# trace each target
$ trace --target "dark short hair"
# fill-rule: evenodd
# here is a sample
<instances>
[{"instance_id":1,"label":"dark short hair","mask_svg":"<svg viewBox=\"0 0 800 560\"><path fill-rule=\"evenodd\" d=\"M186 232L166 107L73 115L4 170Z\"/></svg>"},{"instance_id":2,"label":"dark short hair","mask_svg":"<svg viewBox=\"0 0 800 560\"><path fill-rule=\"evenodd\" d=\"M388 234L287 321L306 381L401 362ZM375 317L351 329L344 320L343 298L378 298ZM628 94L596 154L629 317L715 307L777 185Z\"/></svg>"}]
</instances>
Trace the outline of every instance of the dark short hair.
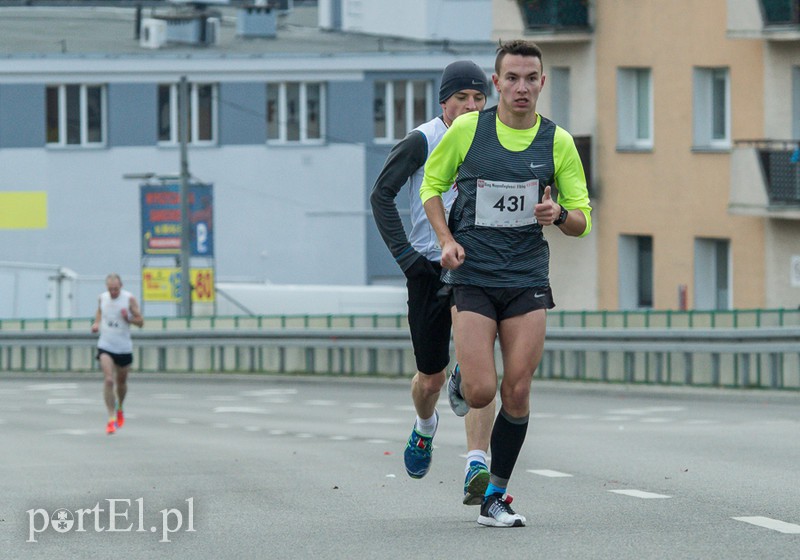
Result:
<instances>
[{"instance_id":1,"label":"dark short hair","mask_svg":"<svg viewBox=\"0 0 800 560\"><path fill-rule=\"evenodd\" d=\"M502 60L507 54L515 55L519 55L538 58L543 65L543 58L541 49L534 42L521 39L506 41L499 40L499 45L496 50L497 54L495 64L495 71L499 76Z\"/></svg>"}]
</instances>

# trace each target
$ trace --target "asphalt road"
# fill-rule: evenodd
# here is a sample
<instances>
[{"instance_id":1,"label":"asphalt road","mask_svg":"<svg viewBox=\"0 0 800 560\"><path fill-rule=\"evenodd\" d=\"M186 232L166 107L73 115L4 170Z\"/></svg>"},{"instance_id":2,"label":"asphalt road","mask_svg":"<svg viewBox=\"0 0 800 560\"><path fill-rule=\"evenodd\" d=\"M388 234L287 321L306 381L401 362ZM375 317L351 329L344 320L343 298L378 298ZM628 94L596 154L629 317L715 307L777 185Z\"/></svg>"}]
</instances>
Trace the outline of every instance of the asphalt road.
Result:
<instances>
[{"instance_id":1,"label":"asphalt road","mask_svg":"<svg viewBox=\"0 0 800 560\"><path fill-rule=\"evenodd\" d=\"M402 453L413 419L407 381L265 376L131 376L126 425L113 436L106 436L101 380L96 376L2 376L0 383L0 558L385 559L503 558L514 559L800 559L800 393L613 386L535 381L529 433L509 488L516 510L529 518L525 528L495 529L477 526L478 508L461 505L465 446L462 420L454 416L443 399L432 470L426 478L412 481L403 471Z\"/></svg>"}]
</instances>

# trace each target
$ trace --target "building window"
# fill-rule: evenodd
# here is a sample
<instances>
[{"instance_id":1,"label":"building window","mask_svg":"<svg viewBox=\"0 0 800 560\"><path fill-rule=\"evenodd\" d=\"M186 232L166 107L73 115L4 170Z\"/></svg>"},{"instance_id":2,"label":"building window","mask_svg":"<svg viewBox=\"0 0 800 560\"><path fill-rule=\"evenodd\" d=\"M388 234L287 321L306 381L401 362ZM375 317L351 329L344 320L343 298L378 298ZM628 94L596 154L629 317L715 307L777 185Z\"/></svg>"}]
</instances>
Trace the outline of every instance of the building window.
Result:
<instances>
[{"instance_id":1,"label":"building window","mask_svg":"<svg viewBox=\"0 0 800 560\"><path fill-rule=\"evenodd\" d=\"M619 242L619 308L625 310L653 308L654 303L653 246L653 240L651 236L634 236L622 235Z\"/></svg>"},{"instance_id":2,"label":"building window","mask_svg":"<svg viewBox=\"0 0 800 560\"><path fill-rule=\"evenodd\" d=\"M189 143L199 145L210 145L216 143L217 118L217 89L215 84L191 83L187 85L189 90L189 122L188 139ZM158 89L158 141L162 144L176 144L180 142L179 129L179 84L159 84Z\"/></svg>"},{"instance_id":3,"label":"building window","mask_svg":"<svg viewBox=\"0 0 800 560\"><path fill-rule=\"evenodd\" d=\"M729 70L725 68L695 68L694 74L693 140L695 148L704 149L729 149L731 145L730 134L730 87Z\"/></svg>"},{"instance_id":4,"label":"building window","mask_svg":"<svg viewBox=\"0 0 800 560\"><path fill-rule=\"evenodd\" d=\"M653 148L653 104L652 71L648 68L624 68L617 71L617 97L618 149L632 149L649 150Z\"/></svg>"},{"instance_id":5,"label":"building window","mask_svg":"<svg viewBox=\"0 0 800 560\"><path fill-rule=\"evenodd\" d=\"M324 136L324 87L319 83L287 82L289 83L267 83L267 137L269 141L280 142L305 142L322 140Z\"/></svg>"},{"instance_id":6,"label":"building window","mask_svg":"<svg viewBox=\"0 0 800 560\"><path fill-rule=\"evenodd\" d=\"M322 83L291 82L267 84L267 101L266 114L267 138L269 142L319 142L323 140L325 135L324 122L325 91Z\"/></svg>"},{"instance_id":7,"label":"building window","mask_svg":"<svg viewBox=\"0 0 800 560\"><path fill-rule=\"evenodd\" d=\"M432 87L429 81L400 81L379 81L375 83L374 94L374 135L376 141L385 141L394 142L402 138L410 131L431 118L430 108L432 95Z\"/></svg>"},{"instance_id":8,"label":"building window","mask_svg":"<svg viewBox=\"0 0 800 560\"><path fill-rule=\"evenodd\" d=\"M793 139L800 139L800 66L795 66L792 73L793 77L792 100L793 123L792 127Z\"/></svg>"},{"instance_id":9,"label":"building window","mask_svg":"<svg viewBox=\"0 0 800 560\"><path fill-rule=\"evenodd\" d=\"M566 130L570 130L570 104L571 100L570 87L570 67L552 67L548 76L548 86L551 92L551 107L550 116L551 120Z\"/></svg>"},{"instance_id":10,"label":"building window","mask_svg":"<svg viewBox=\"0 0 800 560\"><path fill-rule=\"evenodd\" d=\"M714 239L696 238L695 242L694 273L694 308L700 310L727 310L732 308L730 277L730 242L725 239Z\"/></svg>"},{"instance_id":11,"label":"building window","mask_svg":"<svg viewBox=\"0 0 800 560\"><path fill-rule=\"evenodd\" d=\"M101 85L75 85L46 86L46 143L51 146L66 146L70 145L89 146L103 146L105 141L106 89Z\"/></svg>"}]
</instances>

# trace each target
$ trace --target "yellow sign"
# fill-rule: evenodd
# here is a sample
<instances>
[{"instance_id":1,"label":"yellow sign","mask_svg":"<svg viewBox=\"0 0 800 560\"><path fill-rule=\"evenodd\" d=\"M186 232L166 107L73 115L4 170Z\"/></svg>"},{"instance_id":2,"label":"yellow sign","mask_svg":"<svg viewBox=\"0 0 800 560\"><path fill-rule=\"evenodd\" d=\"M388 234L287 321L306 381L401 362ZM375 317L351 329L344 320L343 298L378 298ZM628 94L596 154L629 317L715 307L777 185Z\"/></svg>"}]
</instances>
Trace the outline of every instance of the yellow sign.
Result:
<instances>
[{"instance_id":1,"label":"yellow sign","mask_svg":"<svg viewBox=\"0 0 800 560\"><path fill-rule=\"evenodd\" d=\"M142 288L143 300L147 302L180 302L180 288L181 270L177 268L142 268ZM198 303L212 303L215 297L213 268L192 268L190 272L190 282L192 286L192 301Z\"/></svg>"},{"instance_id":2,"label":"yellow sign","mask_svg":"<svg viewBox=\"0 0 800 560\"><path fill-rule=\"evenodd\" d=\"M0 192L0 229L47 229L47 193L43 191L12 191L10 192Z\"/></svg>"}]
</instances>

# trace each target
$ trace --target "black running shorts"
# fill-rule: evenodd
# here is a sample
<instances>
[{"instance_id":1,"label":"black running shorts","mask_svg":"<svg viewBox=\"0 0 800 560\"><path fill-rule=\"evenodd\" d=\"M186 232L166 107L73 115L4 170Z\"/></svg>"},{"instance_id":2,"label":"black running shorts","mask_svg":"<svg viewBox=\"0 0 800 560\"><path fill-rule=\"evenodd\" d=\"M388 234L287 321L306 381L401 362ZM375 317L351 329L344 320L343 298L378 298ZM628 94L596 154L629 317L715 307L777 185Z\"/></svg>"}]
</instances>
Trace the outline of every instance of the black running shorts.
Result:
<instances>
[{"instance_id":1,"label":"black running shorts","mask_svg":"<svg viewBox=\"0 0 800 560\"><path fill-rule=\"evenodd\" d=\"M476 286L460 285L454 285L452 300L458 311L471 311L497 321L525 314L531 311L542 309L552 309L555 305L550 287L532 288L485 288Z\"/></svg>"},{"instance_id":2,"label":"black running shorts","mask_svg":"<svg viewBox=\"0 0 800 560\"><path fill-rule=\"evenodd\" d=\"M407 279L408 299L408 317L417 370L424 374L435 374L445 369L450 360L451 319L449 301L436 293L444 286L440 280L441 266L437 263L432 263L435 273L415 276Z\"/></svg>"},{"instance_id":3,"label":"black running shorts","mask_svg":"<svg viewBox=\"0 0 800 560\"><path fill-rule=\"evenodd\" d=\"M113 353L103 349L98 348L98 350L96 358L99 360L101 354L105 354L109 355L112 359L116 366L123 367L131 365L133 361L133 353L122 353L124 354Z\"/></svg>"}]
</instances>

